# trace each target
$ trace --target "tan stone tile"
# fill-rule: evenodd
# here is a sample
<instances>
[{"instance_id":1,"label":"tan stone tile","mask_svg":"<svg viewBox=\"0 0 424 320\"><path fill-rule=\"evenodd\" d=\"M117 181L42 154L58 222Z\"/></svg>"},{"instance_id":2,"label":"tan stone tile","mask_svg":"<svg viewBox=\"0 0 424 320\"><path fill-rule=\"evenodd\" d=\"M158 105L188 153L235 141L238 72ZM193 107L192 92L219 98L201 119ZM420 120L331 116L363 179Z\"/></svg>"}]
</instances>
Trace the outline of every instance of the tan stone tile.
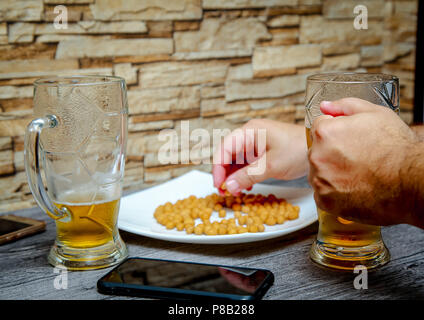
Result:
<instances>
[{"instance_id":1,"label":"tan stone tile","mask_svg":"<svg viewBox=\"0 0 424 320\"><path fill-rule=\"evenodd\" d=\"M38 72L49 71L53 71L74 69L78 69L79 65L77 60L71 59L61 60L39 59L29 59L25 60L18 60L0 61L0 78L13 78L20 74L24 76L38 76Z\"/></svg>"},{"instance_id":2,"label":"tan stone tile","mask_svg":"<svg viewBox=\"0 0 424 320\"><path fill-rule=\"evenodd\" d=\"M147 182L153 182L169 180L172 176L171 177L171 172L167 170L159 171L155 171L145 170L144 175L144 181Z\"/></svg>"},{"instance_id":3,"label":"tan stone tile","mask_svg":"<svg viewBox=\"0 0 424 320\"><path fill-rule=\"evenodd\" d=\"M11 149L12 147L12 138L10 137L1 137L0 140L0 149L1 151Z\"/></svg>"},{"instance_id":4,"label":"tan stone tile","mask_svg":"<svg viewBox=\"0 0 424 320\"><path fill-rule=\"evenodd\" d=\"M0 176L3 175L10 174L14 172L13 155L13 151L11 150L7 150L5 151L0 151Z\"/></svg>"},{"instance_id":5,"label":"tan stone tile","mask_svg":"<svg viewBox=\"0 0 424 320\"><path fill-rule=\"evenodd\" d=\"M157 112L167 112L179 110L194 109L199 108L200 104L200 87L182 87L178 88L170 88L135 90L128 90L128 101L130 114L150 113Z\"/></svg>"},{"instance_id":6,"label":"tan stone tile","mask_svg":"<svg viewBox=\"0 0 424 320\"><path fill-rule=\"evenodd\" d=\"M275 46L288 45L295 44L299 43L299 29L297 28L277 28L275 29L271 29L269 30L272 35L272 39L268 41L262 41L259 46Z\"/></svg>"},{"instance_id":7,"label":"tan stone tile","mask_svg":"<svg viewBox=\"0 0 424 320\"><path fill-rule=\"evenodd\" d=\"M0 87L0 99L26 98L31 97L32 97L33 93L33 87L31 86L15 87L17 86L4 86Z\"/></svg>"},{"instance_id":8,"label":"tan stone tile","mask_svg":"<svg viewBox=\"0 0 424 320\"><path fill-rule=\"evenodd\" d=\"M105 21L130 20L191 20L200 19L202 16L201 0L143 0L145 1L133 0L120 1L112 0L96 0L95 3L91 5L91 9L94 19Z\"/></svg>"},{"instance_id":9,"label":"tan stone tile","mask_svg":"<svg viewBox=\"0 0 424 320\"><path fill-rule=\"evenodd\" d=\"M279 106L271 108L254 110L237 113L232 113L224 116L226 119L236 124L246 123L248 121L252 119L260 118L264 118L293 123L295 120L296 110L295 106Z\"/></svg>"},{"instance_id":10,"label":"tan stone tile","mask_svg":"<svg viewBox=\"0 0 424 320\"><path fill-rule=\"evenodd\" d=\"M203 99L201 102L201 117L207 117L221 115L236 112L245 111L249 109L248 105L236 104L227 104L224 98L217 98L213 99Z\"/></svg>"},{"instance_id":11,"label":"tan stone tile","mask_svg":"<svg viewBox=\"0 0 424 320\"><path fill-rule=\"evenodd\" d=\"M194 58L233 57L250 55L255 44L260 40L272 39L270 34L269 34L265 25L256 18L241 18L233 20L213 19L207 19L203 20L198 31L174 32L175 49L176 55L186 52L188 56Z\"/></svg>"},{"instance_id":12,"label":"tan stone tile","mask_svg":"<svg viewBox=\"0 0 424 320\"><path fill-rule=\"evenodd\" d=\"M24 153L25 152L21 151L16 152L15 150L14 155L13 164L16 172L20 172L25 170L24 161Z\"/></svg>"},{"instance_id":13,"label":"tan stone tile","mask_svg":"<svg viewBox=\"0 0 424 320\"><path fill-rule=\"evenodd\" d=\"M341 19L345 18L348 19L352 19L357 15L354 15L354 8L358 5L362 5L366 7L368 14L368 18L384 18L384 9L383 11L385 0L363 0L359 3L358 1L352 0L345 0L341 1L337 0L326 0L323 4L323 16L329 19Z\"/></svg>"},{"instance_id":14,"label":"tan stone tile","mask_svg":"<svg viewBox=\"0 0 424 320\"><path fill-rule=\"evenodd\" d=\"M404 56L410 53L415 48L415 44L409 43L403 43L389 42L391 43L386 43L384 44L383 53L383 58L384 62L390 62L395 60L400 57Z\"/></svg>"},{"instance_id":15,"label":"tan stone tile","mask_svg":"<svg viewBox=\"0 0 424 320\"><path fill-rule=\"evenodd\" d=\"M286 76L282 76L269 79L258 79L242 81L229 81L226 85L226 100L229 101L264 98L281 97L304 91L306 86L306 75L290 75Z\"/></svg>"},{"instance_id":16,"label":"tan stone tile","mask_svg":"<svg viewBox=\"0 0 424 320\"><path fill-rule=\"evenodd\" d=\"M3 35L7 35L7 23L5 22L1 23L0 24L0 35L5 36Z\"/></svg>"},{"instance_id":17,"label":"tan stone tile","mask_svg":"<svg viewBox=\"0 0 424 320\"><path fill-rule=\"evenodd\" d=\"M377 45L375 46L362 46L361 49L361 59L360 66L369 67L381 66L383 63L383 53L384 49L383 45Z\"/></svg>"},{"instance_id":18,"label":"tan stone tile","mask_svg":"<svg viewBox=\"0 0 424 320\"><path fill-rule=\"evenodd\" d=\"M161 39L112 39L108 40L100 39L87 39L77 40L61 41L58 46L55 59L92 57L119 56L128 56L134 54L141 55L164 54L172 53L173 49L173 44L172 39Z\"/></svg>"},{"instance_id":19,"label":"tan stone tile","mask_svg":"<svg viewBox=\"0 0 424 320\"><path fill-rule=\"evenodd\" d=\"M279 46L277 47L259 47L255 49L252 60L253 72L255 77L279 75L280 74L291 74L296 73L296 68L309 67L320 65L321 61L321 47L318 45L311 45L307 44L305 45Z\"/></svg>"},{"instance_id":20,"label":"tan stone tile","mask_svg":"<svg viewBox=\"0 0 424 320\"><path fill-rule=\"evenodd\" d=\"M259 8L275 6L295 6L298 4L298 0L240 0L203 0L203 9L234 9L255 8Z\"/></svg>"},{"instance_id":21,"label":"tan stone tile","mask_svg":"<svg viewBox=\"0 0 424 320\"><path fill-rule=\"evenodd\" d=\"M222 61L209 61L205 62L161 62L143 65L139 70L139 86L142 88L166 87L199 84L210 83L224 83L225 78L228 67L228 62Z\"/></svg>"},{"instance_id":22,"label":"tan stone tile","mask_svg":"<svg viewBox=\"0 0 424 320\"><path fill-rule=\"evenodd\" d=\"M95 0L43 0L45 4L54 4L58 5L63 4L63 5L70 4L90 4L95 2Z\"/></svg>"},{"instance_id":23,"label":"tan stone tile","mask_svg":"<svg viewBox=\"0 0 424 320\"><path fill-rule=\"evenodd\" d=\"M0 3L0 21L40 21L43 9L43 0L2 0Z\"/></svg>"},{"instance_id":24,"label":"tan stone tile","mask_svg":"<svg viewBox=\"0 0 424 320\"><path fill-rule=\"evenodd\" d=\"M155 121L136 123L130 123L127 129L131 132L147 131L152 130L157 130L161 129L172 128L173 126L173 121L171 120L163 120L159 121Z\"/></svg>"},{"instance_id":25,"label":"tan stone tile","mask_svg":"<svg viewBox=\"0 0 424 320\"><path fill-rule=\"evenodd\" d=\"M26 128L29 123L32 119L28 118L29 119L21 119L1 120L0 123L0 137L7 137L22 136L25 134Z\"/></svg>"},{"instance_id":26,"label":"tan stone tile","mask_svg":"<svg viewBox=\"0 0 424 320\"><path fill-rule=\"evenodd\" d=\"M331 71L329 70L333 71L350 70L359 67L360 61L360 55L356 53L351 54L335 56L325 57L323 59L322 67L321 65L322 70Z\"/></svg>"},{"instance_id":27,"label":"tan stone tile","mask_svg":"<svg viewBox=\"0 0 424 320\"><path fill-rule=\"evenodd\" d=\"M195 109L188 109L178 110L170 112L147 114L134 115L130 117L130 123L139 123L152 121L171 120L181 120L186 119L195 118L200 116L200 107Z\"/></svg>"},{"instance_id":28,"label":"tan stone tile","mask_svg":"<svg viewBox=\"0 0 424 320\"><path fill-rule=\"evenodd\" d=\"M32 42L34 38L34 36L35 24L31 23L22 22L18 22L9 25L9 31L8 42L11 43L17 43Z\"/></svg>"},{"instance_id":29,"label":"tan stone tile","mask_svg":"<svg viewBox=\"0 0 424 320\"><path fill-rule=\"evenodd\" d=\"M173 26L172 21L148 21L147 24L149 37L172 37Z\"/></svg>"},{"instance_id":30,"label":"tan stone tile","mask_svg":"<svg viewBox=\"0 0 424 320\"><path fill-rule=\"evenodd\" d=\"M368 21L368 29L359 31L354 29L353 23L351 19L347 20L327 20L322 17L323 16L314 15L310 16L305 16L301 18L300 31L300 43L311 43L334 42L344 42L353 45L357 44L370 45L380 44L382 42L383 30L383 24L379 21Z\"/></svg>"},{"instance_id":31,"label":"tan stone tile","mask_svg":"<svg viewBox=\"0 0 424 320\"><path fill-rule=\"evenodd\" d=\"M280 15L282 16L278 16L272 17L268 22L267 20L267 25L270 27L289 27L298 26L300 23L300 16L296 15Z\"/></svg>"},{"instance_id":32,"label":"tan stone tile","mask_svg":"<svg viewBox=\"0 0 424 320\"><path fill-rule=\"evenodd\" d=\"M338 55L352 53L359 53L360 51L360 45L355 45L343 42L332 42L330 43L323 43L321 44L322 48L322 54L325 55Z\"/></svg>"},{"instance_id":33,"label":"tan stone tile","mask_svg":"<svg viewBox=\"0 0 424 320\"><path fill-rule=\"evenodd\" d=\"M127 155L128 157L135 156L142 156L145 152L145 141L144 136L143 134L135 133L131 133L128 135L127 144Z\"/></svg>"},{"instance_id":34,"label":"tan stone tile","mask_svg":"<svg viewBox=\"0 0 424 320\"><path fill-rule=\"evenodd\" d=\"M204 99L216 98L225 96L225 87L223 86L203 86L201 89L201 98Z\"/></svg>"},{"instance_id":35,"label":"tan stone tile","mask_svg":"<svg viewBox=\"0 0 424 320\"><path fill-rule=\"evenodd\" d=\"M227 81L232 80L241 80L252 79L253 75L252 64L248 63L246 64L241 64L233 66L230 66L227 76Z\"/></svg>"},{"instance_id":36,"label":"tan stone tile","mask_svg":"<svg viewBox=\"0 0 424 320\"><path fill-rule=\"evenodd\" d=\"M125 21L111 22L87 21L80 21L76 23L68 23L67 28L57 29L53 23L37 24L35 28L35 35L56 34L100 34L133 33L147 33L147 27L145 23L141 21Z\"/></svg>"},{"instance_id":37,"label":"tan stone tile","mask_svg":"<svg viewBox=\"0 0 424 320\"><path fill-rule=\"evenodd\" d=\"M132 66L131 63L120 63L122 64L117 64L113 65L114 75L117 76L124 78L127 84L136 84L137 82L137 68Z\"/></svg>"}]
</instances>

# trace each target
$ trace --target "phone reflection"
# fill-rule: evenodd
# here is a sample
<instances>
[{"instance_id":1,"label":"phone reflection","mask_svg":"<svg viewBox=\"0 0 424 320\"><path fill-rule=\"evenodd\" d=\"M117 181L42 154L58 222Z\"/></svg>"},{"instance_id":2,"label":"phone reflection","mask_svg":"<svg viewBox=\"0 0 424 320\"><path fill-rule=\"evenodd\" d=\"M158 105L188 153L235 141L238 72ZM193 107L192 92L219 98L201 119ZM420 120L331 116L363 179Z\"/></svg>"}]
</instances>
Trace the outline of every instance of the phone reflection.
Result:
<instances>
[{"instance_id":1,"label":"phone reflection","mask_svg":"<svg viewBox=\"0 0 424 320\"><path fill-rule=\"evenodd\" d=\"M108 275L104 280L108 282L123 283L123 284L160 287L220 293L241 295L254 293L261 285L267 276L267 272L263 270L207 265L188 263L142 259L129 259Z\"/></svg>"}]
</instances>

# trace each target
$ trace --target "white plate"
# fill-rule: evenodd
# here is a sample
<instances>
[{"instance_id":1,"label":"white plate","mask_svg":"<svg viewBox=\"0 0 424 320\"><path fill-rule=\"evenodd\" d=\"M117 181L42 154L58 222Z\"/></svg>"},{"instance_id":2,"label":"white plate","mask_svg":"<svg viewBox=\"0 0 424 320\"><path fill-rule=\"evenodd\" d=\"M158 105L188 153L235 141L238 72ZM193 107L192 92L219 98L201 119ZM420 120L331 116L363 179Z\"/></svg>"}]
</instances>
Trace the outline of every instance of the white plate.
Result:
<instances>
[{"instance_id":1,"label":"white plate","mask_svg":"<svg viewBox=\"0 0 424 320\"><path fill-rule=\"evenodd\" d=\"M282 236L298 230L311 224L317 220L317 213L312 189L306 188L292 188L262 184L256 184L249 193L259 193L265 195L272 193L279 197L283 197L292 204L300 206L300 213L298 219L273 226L266 226L264 232L209 236L205 235L187 235L184 231L168 230L157 222L153 216L154 210L160 205L168 201L174 203L178 200L194 195L198 197L204 197L217 191L213 186L211 174L194 170L186 174L157 186L123 197L121 201L118 225L119 229L144 236L164 240L188 243L223 244L253 242ZM211 216L211 221L218 220L218 215L215 211ZM227 210L227 218L233 216L232 210Z\"/></svg>"}]
</instances>

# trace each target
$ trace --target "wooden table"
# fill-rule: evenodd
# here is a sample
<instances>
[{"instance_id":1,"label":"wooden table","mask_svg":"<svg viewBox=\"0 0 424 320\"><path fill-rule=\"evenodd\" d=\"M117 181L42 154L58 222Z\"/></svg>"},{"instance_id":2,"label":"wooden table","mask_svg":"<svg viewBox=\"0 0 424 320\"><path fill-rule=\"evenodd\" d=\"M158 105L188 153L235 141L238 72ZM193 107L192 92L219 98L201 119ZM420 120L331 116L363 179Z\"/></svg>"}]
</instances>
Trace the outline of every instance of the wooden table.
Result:
<instances>
[{"instance_id":1,"label":"wooden table","mask_svg":"<svg viewBox=\"0 0 424 320\"><path fill-rule=\"evenodd\" d=\"M354 288L353 281L357 274L332 271L321 269L310 261L308 254L312 242L317 232L317 223L284 237L252 243L231 245L208 245L176 243L152 239L121 231L122 238L126 242L131 256L158 258L264 268L270 269L275 274L275 282L263 299L424 299L424 231L408 225L384 227L382 231L384 240L391 253L392 258L389 264L368 275L368 289L358 290ZM110 269L68 273L68 288L63 290L54 289L54 280L57 275L46 259L55 237L55 223L37 208L13 212L14 214L47 221L47 231L0 247L0 299L123 299L123 297L108 296L97 293L95 282ZM304 178L290 183L271 181L267 183L304 187L307 183Z\"/></svg>"}]
</instances>

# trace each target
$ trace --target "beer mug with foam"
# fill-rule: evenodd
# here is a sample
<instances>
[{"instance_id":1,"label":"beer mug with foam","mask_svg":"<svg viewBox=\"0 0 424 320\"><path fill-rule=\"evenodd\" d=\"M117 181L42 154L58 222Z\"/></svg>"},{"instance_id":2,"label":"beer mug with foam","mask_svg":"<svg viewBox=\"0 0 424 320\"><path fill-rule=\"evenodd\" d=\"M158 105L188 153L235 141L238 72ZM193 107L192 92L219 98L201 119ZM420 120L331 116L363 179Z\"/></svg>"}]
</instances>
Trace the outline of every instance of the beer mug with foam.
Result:
<instances>
[{"instance_id":1,"label":"beer mug with foam","mask_svg":"<svg viewBox=\"0 0 424 320\"><path fill-rule=\"evenodd\" d=\"M124 170L128 112L125 81L121 78L109 76L74 76L39 79L34 84L34 111L35 119L28 125L25 138L25 167L31 192L40 208L56 221L56 239L47 260L53 265L61 265L71 270L82 270L102 268L118 263L127 256L127 249L118 232L117 223Z\"/></svg>"}]
</instances>

